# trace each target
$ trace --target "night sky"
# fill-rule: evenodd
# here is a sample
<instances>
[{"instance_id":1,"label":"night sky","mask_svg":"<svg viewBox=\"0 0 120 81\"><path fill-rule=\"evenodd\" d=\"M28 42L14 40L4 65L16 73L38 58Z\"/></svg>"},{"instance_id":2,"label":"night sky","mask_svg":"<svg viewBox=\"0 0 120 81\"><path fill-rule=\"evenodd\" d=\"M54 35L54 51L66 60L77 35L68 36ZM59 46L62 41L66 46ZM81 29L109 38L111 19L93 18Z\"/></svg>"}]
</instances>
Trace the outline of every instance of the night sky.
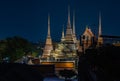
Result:
<instances>
[{"instance_id":1,"label":"night sky","mask_svg":"<svg viewBox=\"0 0 120 81\"><path fill-rule=\"evenodd\" d=\"M51 34L52 40L60 40L63 26L64 24L64 28L66 28L67 20L68 9L68 5L70 5L71 15L71 24L72 22L72 17L73 11L75 11L76 19L76 30L77 36L81 35L84 32L86 25L90 26L93 32L97 34L98 28L98 21L99 11L101 11L102 17L102 31L103 35L115 35L120 36L120 1L118 0L0 0L0 40L9 37L16 36L20 36L27 39L32 42L43 41L45 41L47 33L47 21L48 13L50 14L51 22Z\"/></svg>"}]
</instances>

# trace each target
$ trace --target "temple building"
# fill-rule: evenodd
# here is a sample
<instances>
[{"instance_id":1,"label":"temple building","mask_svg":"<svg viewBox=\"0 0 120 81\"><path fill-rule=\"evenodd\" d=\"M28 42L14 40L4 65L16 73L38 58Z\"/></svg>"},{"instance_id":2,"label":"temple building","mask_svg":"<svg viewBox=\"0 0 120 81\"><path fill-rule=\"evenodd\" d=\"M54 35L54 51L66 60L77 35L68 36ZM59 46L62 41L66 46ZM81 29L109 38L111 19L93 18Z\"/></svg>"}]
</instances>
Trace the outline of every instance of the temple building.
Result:
<instances>
[{"instance_id":1,"label":"temple building","mask_svg":"<svg viewBox=\"0 0 120 81\"><path fill-rule=\"evenodd\" d=\"M99 14L99 31L98 38L96 38L96 37L92 31L89 26L86 26L86 28L82 35L80 36L79 40L77 39L75 29L75 13L73 13L73 21L72 25L74 26L71 26L70 13L70 7L68 7L68 19L67 23L66 32L64 32L64 26L63 28L61 36L61 41L57 43L55 47L54 48L53 50L52 39L50 35L50 17L48 14L48 32L45 45L43 51L43 53L40 59L41 64L55 64L57 67L57 64L63 62L67 64L69 63L67 62L72 62L76 68L78 60L78 56L81 56L77 54L77 51L81 52L85 52L86 48L87 49L97 42L96 45L97 46L99 46L103 44L103 40L101 36L102 33L101 28L101 14Z\"/></svg>"},{"instance_id":2,"label":"temple building","mask_svg":"<svg viewBox=\"0 0 120 81\"><path fill-rule=\"evenodd\" d=\"M77 55L76 53L77 47L76 48L77 44L76 46L77 41L75 31L75 18L73 15L74 20L73 21L73 30L71 26L70 15L70 8L68 8L68 19L66 33L64 36L64 27L62 33L61 42L58 43L54 49L53 51L52 40L50 36L50 16L48 16L48 33L45 46L43 52L42 59L46 60L47 61L73 61L73 59L76 59Z\"/></svg>"},{"instance_id":3,"label":"temple building","mask_svg":"<svg viewBox=\"0 0 120 81\"><path fill-rule=\"evenodd\" d=\"M83 45L84 50L82 51L84 51L91 46L92 46L94 39L95 36L94 35L90 28L87 26L86 27L86 28L84 32L81 36L81 41Z\"/></svg>"}]
</instances>

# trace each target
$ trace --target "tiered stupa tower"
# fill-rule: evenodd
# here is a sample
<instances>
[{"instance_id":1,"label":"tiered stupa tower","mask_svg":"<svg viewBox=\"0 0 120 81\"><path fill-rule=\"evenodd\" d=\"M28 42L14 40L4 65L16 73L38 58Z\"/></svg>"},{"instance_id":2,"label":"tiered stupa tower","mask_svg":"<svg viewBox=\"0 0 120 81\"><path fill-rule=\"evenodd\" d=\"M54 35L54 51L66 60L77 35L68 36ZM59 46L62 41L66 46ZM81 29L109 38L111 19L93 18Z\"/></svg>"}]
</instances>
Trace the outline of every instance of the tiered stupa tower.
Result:
<instances>
[{"instance_id":1,"label":"tiered stupa tower","mask_svg":"<svg viewBox=\"0 0 120 81\"><path fill-rule=\"evenodd\" d=\"M74 42L73 39L72 31L71 27L70 18L70 7L68 5L68 21L67 26L65 39L66 43L73 43Z\"/></svg>"},{"instance_id":2,"label":"tiered stupa tower","mask_svg":"<svg viewBox=\"0 0 120 81\"><path fill-rule=\"evenodd\" d=\"M42 57L45 58L49 57L51 52L52 49L53 51L52 41L50 33L50 17L48 13L48 32L45 46L44 48Z\"/></svg>"}]
</instances>

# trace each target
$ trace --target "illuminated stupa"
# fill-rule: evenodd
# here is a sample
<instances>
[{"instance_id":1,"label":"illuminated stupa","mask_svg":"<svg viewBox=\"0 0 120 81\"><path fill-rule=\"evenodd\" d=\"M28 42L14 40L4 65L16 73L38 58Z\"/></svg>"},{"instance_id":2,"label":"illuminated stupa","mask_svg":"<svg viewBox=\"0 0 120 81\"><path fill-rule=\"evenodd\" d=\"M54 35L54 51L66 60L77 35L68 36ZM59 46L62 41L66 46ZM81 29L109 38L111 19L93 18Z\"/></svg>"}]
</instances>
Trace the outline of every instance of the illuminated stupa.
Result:
<instances>
[{"instance_id":1,"label":"illuminated stupa","mask_svg":"<svg viewBox=\"0 0 120 81\"><path fill-rule=\"evenodd\" d=\"M43 53L42 58L46 59L50 57L51 51L52 49L53 51L52 41L50 33L50 16L48 14L48 32L45 46L43 50Z\"/></svg>"}]
</instances>

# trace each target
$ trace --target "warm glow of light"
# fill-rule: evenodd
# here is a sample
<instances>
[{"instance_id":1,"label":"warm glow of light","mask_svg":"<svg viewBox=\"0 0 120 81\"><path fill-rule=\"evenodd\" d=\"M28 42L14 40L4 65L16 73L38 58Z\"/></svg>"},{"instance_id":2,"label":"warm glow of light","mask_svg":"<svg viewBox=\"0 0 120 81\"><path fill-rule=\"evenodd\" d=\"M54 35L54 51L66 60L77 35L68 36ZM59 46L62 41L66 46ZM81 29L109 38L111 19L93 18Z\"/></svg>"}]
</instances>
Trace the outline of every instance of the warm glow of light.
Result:
<instances>
[{"instance_id":1,"label":"warm glow of light","mask_svg":"<svg viewBox=\"0 0 120 81\"><path fill-rule=\"evenodd\" d=\"M55 67L58 68L74 68L74 62L43 62L40 64L45 64L46 65L51 64L55 64Z\"/></svg>"}]
</instances>

